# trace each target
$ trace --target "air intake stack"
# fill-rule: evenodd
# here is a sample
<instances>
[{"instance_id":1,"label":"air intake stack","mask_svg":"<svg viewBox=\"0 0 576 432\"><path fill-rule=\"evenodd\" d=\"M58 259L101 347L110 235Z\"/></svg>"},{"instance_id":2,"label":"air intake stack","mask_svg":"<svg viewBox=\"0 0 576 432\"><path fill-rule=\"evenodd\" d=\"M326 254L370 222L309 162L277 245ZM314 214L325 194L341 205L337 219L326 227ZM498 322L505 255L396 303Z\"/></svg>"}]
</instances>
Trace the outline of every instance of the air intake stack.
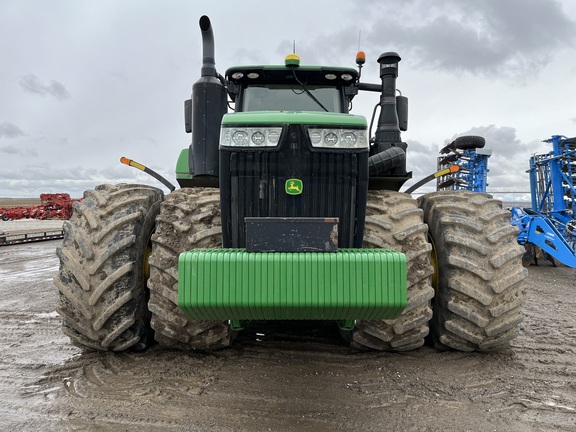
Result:
<instances>
[{"instance_id":1,"label":"air intake stack","mask_svg":"<svg viewBox=\"0 0 576 432\"><path fill-rule=\"evenodd\" d=\"M397 52L387 52L380 55L378 62L380 66L380 75L382 86L380 104L380 114L374 142L376 154L370 157L369 162L370 176L406 175L405 160L406 144L402 142L399 131L407 129L407 99L396 95L396 80L398 76L398 64L401 59ZM399 123L399 107L402 119ZM397 102L401 104L397 108Z\"/></svg>"}]
</instances>

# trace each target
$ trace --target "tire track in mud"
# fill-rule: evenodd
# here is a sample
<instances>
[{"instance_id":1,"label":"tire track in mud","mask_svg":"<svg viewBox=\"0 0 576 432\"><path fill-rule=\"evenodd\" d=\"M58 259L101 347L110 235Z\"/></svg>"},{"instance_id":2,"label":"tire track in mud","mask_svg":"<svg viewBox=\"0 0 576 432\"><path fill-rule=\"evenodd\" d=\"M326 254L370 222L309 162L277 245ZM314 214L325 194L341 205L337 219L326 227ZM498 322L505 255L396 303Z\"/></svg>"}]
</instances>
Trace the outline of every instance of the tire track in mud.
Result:
<instances>
[{"instance_id":1,"label":"tire track in mud","mask_svg":"<svg viewBox=\"0 0 576 432\"><path fill-rule=\"evenodd\" d=\"M524 311L525 319L521 335L513 344L514 353L523 366L523 379L518 386L525 391L518 395L517 403L522 411L522 417L528 423L556 430L576 430L576 269L564 267L553 267L545 263L537 268L531 267L532 282L528 301Z\"/></svg>"},{"instance_id":2,"label":"tire track in mud","mask_svg":"<svg viewBox=\"0 0 576 432\"><path fill-rule=\"evenodd\" d=\"M212 354L188 354L156 348L141 354L84 354L68 364L66 368L52 373L49 388L60 380L68 394L60 396L71 409L69 420L84 422L95 413L107 413L102 420L107 424L123 427L138 424L178 430L191 421L200 430L291 430L296 426L305 431L353 429L378 430L385 424L393 428L405 429L406 422L416 418L417 424L431 424L428 430L460 430L464 422L466 430L478 430L478 418L487 419L512 431L524 431L536 424L542 424L540 405L526 403L527 397L539 389L532 384L522 385L525 367L513 352L486 355L452 352L439 353L427 348L405 354L359 353L321 337L319 342L280 335L279 339L261 341L241 340L231 349ZM560 404L556 407L543 405L550 415L543 424L561 429L569 426L572 417ZM390 419L395 413L398 420ZM464 412L470 420L463 419Z\"/></svg>"},{"instance_id":3,"label":"tire track in mud","mask_svg":"<svg viewBox=\"0 0 576 432\"><path fill-rule=\"evenodd\" d=\"M118 354L95 352L85 353L67 362L62 367L56 368L36 383L31 393L36 394L43 388L52 388L59 387L57 405L68 407L67 421L75 425L94 425L93 419L98 417L98 424L107 425L113 429L119 428L134 427L139 430L143 425L152 430L167 430L182 428L182 422L194 408L193 402L215 383L215 373L222 367L222 362L217 356L196 354L189 354L173 351L151 349L144 353L122 353Z\"/></svg>"},{"instance_id":4,"label":"tire track in mud","mask_svg":"<svg viewBox=\"0 0 576 432\"><path fill-rule=\"evenodd\" d=\"M35 400L48 401L62 389L59 385L48 387L39 383L37 378L42 376L47 366L61 363L69 359L71 354L77 352L77 349L65 345L68 341L61 334L59 327L59 320L54 313L23 313L0 311L0 318L0 398L0 418L4 428L9 429L12 424L20 424L23 420L30 421L36 417L34 410L30 409L28 395L31 389L35 389L34 394L38 396ZM39 412L38 416L43 418L45 413Z\"/></svg>"}]
</instances>

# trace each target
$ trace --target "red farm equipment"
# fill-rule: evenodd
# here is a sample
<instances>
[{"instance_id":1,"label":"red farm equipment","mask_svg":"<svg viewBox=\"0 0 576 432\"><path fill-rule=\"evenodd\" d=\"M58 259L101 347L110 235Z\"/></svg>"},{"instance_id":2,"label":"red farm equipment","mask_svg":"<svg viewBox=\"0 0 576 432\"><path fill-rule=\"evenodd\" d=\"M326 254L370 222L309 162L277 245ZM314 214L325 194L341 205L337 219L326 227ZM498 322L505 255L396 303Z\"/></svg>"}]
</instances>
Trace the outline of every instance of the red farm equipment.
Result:
<instances>
[{"instance_id":1,"label":"red farm equipment","mask_svg":"<svg viewBox=\"0 0 576 432\"><path fill-rule=\"evenodd\" d=\"M72 212L72 207L73 203L81 199L72 199L68 193L57 193L55 194L41 194L40 197L41 202L39 206L0 208L0 218L5 221L23 219L38 219L42 220L51 219L70 219Z\"/></svg>"}]
</instances>

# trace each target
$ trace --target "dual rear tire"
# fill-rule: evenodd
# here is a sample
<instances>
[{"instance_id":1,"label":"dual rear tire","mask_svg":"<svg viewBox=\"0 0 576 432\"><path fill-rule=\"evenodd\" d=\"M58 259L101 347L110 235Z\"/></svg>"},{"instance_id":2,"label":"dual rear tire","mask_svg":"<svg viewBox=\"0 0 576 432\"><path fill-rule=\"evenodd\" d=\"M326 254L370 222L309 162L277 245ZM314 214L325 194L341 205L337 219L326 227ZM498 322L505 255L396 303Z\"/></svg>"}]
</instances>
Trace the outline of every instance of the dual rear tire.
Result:
<instances>
[{"instance_id":1,"label":"dual rear tire","mask_svg":"<svg viewBox=\"0 0 576 432\"><path fill-rule=\"evenodd\" d=\"M211 350L229 346L235 335L230 329L227 321L189 320L178 306L178 257L180 253L197 248L219 248L222 244L222 230L220 218L220 197L218 189L206 188L183 188L169 194L163 204L157 222L156 232L152 237L152 254L150 258L150 277L148 281L150 292L149 308L152 314L151 325L155 332L155 339L164 346L188 350L192 349Z\"/></svg>"},{"instance_id":2,"label":"dual rear tire","mask_svg":"<svg viewBox=\"0 0 576 432\"><path fill-rule=\"evenodd\" d=\"M76 204L72 218L64 224L65 236L62 246L56 250L60 261L60 270L54 280L60 296L57 312L61 315L63 331L75 345L96 350L115 351L144 348L152 342L152 337L165 346L186 349L215 349L229 345L233 336L226 321L189 321L177 306L177 257L183 251L199 247L220 247L221 235L218 191L211 189L182 189L168 195L165 201L161 190L148 186L121 184L99 186L94 190L85 192L82 202Z\"/></svg>"},{"instance_id":3,"label":"dual rear tire","mask_svg":"<svg viewBox=\"0 0 576 432\"><path fill-rule=\"evenodd\" d=\"M408 306L397 320L360 321L350 337L353 346L389 351L404 351L422 346L427 336L437 349L453 349L463 351L490 351L506 349L518 333L518 327L523 318L521 308L525 298L523 281L527 274L521 263L522 250L517 243L518 230L509 223L509 213L501 208L501 203L488 195L466 191L445 191L425 195L415 201L409 195L393 192L373 192L369 197L366 225L365 247L390 247L406 254L408 273Z\"/></svg>"},{"instance_id":4,"label":"dual rear tire","mask_svg":"<svg viewBox=\"0 0 576 432\"><path fill-rule=\"evenodd\" d=\"M73 218L63 224L65 235L62 245L56 252L60 262L60 269L53 281L59 291L59 303L56 308L62 319L62 329L75 345L100 350L121 351L131 348L145 347L149 340L149 319L146 302L146 270L150 240L163 197L163 192L152 186L120 184L99 186L94 190L85 192L82 202L74 204Z\"/></svg>"}]
</instances>

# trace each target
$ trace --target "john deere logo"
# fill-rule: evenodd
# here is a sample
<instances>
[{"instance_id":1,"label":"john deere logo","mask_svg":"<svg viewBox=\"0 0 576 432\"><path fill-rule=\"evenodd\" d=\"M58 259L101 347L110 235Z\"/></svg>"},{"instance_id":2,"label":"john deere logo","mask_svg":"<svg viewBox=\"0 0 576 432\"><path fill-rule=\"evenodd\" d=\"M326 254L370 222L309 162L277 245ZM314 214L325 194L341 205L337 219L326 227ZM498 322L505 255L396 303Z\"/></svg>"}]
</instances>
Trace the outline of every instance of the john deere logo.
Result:
<instances>
[{"instance_id":1,"label":"john deere logo","mask_svg":"<svg viewBox=\"0 0 576 432\"><path fill-rule=\"evenodd\" d=\"M285 184L285 190L287 194L292 195L298 195L302 193L303 189L303 184L302 180L298 179L288 179Z\"/></svg>"}]
</instances>

